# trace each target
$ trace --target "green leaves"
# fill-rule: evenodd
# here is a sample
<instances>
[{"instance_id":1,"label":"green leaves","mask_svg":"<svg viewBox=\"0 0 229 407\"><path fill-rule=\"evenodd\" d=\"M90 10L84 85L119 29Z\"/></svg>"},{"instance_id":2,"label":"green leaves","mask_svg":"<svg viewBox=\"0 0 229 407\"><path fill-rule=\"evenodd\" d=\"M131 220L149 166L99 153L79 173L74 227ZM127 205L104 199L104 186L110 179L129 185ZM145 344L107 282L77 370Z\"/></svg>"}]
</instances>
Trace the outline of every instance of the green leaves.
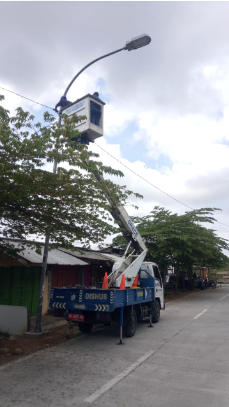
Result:
<instances>
[{"instance_id":1,"label":"green leaves","mask_svg":"<svg viewBox=\"0 0 229 407\"><path fill-rule=\"evenodd\" d=\"M117 230L110 222L109 205L104 192L108 186L111 195L116 202L125 202L132 193L123 186L119 186L111 181L96 181L93 173L112 175L123 177L123 173L103 164L98 159L98 155L89 151L87 146L79 144L71 139L81 135L74 125L83 118L75 115L71 117L63 115L63 123L60 129L54 117L48 113L44 114L45 125L35 122L33 116L18 107L15 117L10 117L9 112L0 106L0 232L3 237L25 239L32 235L38 238L48 233L52 242L57 246L63 245L69 248L76 240L87 245L91 242L96 243L102 242L107 235ZM55 160L59 165L55 174L46 170L46 164Z\"/></svg>"},{"instance_id":2,"label":"green leaves","mask_svg":"<svg viewBox=\"0 0 229 407\"><path fill-rule=\"evenodd\" d=\"M192 269L194 265L201 267L205 266L218 268L228 264L228 257L224 255L223 250L229 250L228 241L217 236L214 230L204 227L203 223L214 223L215 220L213 215L217 208L202 208L198 210L187 212L183 215L173 214L164 208L159 207L155 207L149 215L141 218L137 217L133 219L140 233L146 240L146 245L149 250L147 256L148 261L154 261L159 264L162 270L167 270L168 267L173 265L177 268L188 269ZM119 236L112 242L119 247L123 247L123 239Z\"/></svg>"}]
</instances>

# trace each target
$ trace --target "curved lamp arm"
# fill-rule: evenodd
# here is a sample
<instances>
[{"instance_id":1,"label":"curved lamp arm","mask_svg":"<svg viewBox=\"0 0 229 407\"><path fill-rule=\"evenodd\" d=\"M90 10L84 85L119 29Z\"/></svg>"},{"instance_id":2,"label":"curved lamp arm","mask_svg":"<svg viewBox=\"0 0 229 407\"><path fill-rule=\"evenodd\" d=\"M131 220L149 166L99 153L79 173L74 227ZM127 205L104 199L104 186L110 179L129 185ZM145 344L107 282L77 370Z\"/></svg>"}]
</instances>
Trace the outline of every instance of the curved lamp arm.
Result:
<instances>
[{"instance_id":1,"label":"curved lamp arm","mask_svg":"<svg viewBox=\"0 0 229 407\"><path fill-rule=\"evenodd\" d=\"M67 97L66 96L70 88L79 75L86 69L91 65L100 60L107 57L119 52L127 49L127 47L123 47L123 48L117 50L102 56L94 60L88 64L77 73L71 81L67 87L65 91L63 96Z\"/></svg>"}]
</instances>

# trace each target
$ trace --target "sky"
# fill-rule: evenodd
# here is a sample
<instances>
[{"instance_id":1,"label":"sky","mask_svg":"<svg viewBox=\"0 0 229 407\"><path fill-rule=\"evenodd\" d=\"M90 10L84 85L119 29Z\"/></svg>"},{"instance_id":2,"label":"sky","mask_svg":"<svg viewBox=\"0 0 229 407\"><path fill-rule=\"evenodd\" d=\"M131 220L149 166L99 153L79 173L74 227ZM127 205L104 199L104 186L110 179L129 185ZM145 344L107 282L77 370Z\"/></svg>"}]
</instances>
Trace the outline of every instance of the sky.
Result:
<instances>
[{"instance_id":1,"label":"sky","mask_svg":"<svg viewBox=\"0 0 229 407\"><path fill-rule=\"evenodd\" d=\"M78 78L69 91L68 99L73 101L86 94L98 91L102 100L106 103L104 113L104 134L90 149L100 154L104 163L123 171L125 176L118 182L143 195L143 200L130 199L130 204L138 205L138 212L131 205L126 208L130 215L147 216L156 205L183 215L188 209L185 205L194 209L214 207L222 209L214 215L220 223L213 224L218 236L229 239L229 40L229 2L0 2L0 32L2 40L0 44L0 86L52 107L56 104L74 75L85 65L95 58L123 47L132 38L145 33L151 37L151 43L146 47L131 52L123 51L100 61L90 67ZM35 115L40 121L45 109L40 106L0 89L0 93L5 95L4 105L13 114L16 107L21 106ZM164 194L127 169L123 164L161 190L169 195ZM100 146L107 151L113 158L101 150Z\"/></svg>"}]
</instances>

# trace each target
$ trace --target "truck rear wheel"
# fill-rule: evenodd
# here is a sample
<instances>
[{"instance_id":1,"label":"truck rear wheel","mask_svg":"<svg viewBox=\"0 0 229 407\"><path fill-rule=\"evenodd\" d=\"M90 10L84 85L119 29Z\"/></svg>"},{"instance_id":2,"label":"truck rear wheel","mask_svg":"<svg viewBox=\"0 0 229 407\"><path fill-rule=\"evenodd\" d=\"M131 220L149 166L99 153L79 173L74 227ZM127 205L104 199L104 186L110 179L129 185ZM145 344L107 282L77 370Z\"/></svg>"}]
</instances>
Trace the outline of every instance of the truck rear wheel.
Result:
<instances>
[{"instance_id":1,"label":"truck rear wheel","mask_svg":"<svg viewBox=\"0 0 229 407\"><path fill-rule=\"evenodd\" d=\"M152 303L152 322L155 323L159 322L160 316L160 305L158 301L156 301Z\"/></svg>"},{"instance_id":2,"label":"truck rear wheel","mask_svg":"<svg viewBox=\"0 0 229 407\"><path fill-rule=\"evenodd\" d=\"M126 337L133 337L136 331L137 323L137 316L135 310L131 307L133 306L129 306L124 309L124 321L123 332Z\"/></svg>"},{"instance_id":3,"label":"truck rear wheel","mask_svg":"<svg viewBox=\"0 0 229 407\"><path fill-rule=\"evenodd\" d=\"M91 332L93 325L94 324L89 323L85 323L79 322L78 324L79 330L83 333L87 334Z\"/></svg>"}]
</instances>

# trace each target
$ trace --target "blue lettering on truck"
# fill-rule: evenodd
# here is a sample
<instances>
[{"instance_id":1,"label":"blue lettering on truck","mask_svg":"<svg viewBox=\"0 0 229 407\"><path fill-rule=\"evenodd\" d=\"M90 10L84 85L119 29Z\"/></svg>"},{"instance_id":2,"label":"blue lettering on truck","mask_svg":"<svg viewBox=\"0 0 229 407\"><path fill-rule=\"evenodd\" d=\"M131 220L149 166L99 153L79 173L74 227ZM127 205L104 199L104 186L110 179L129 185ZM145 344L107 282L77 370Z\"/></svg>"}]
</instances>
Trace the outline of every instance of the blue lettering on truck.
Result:
<instances>
[{"instance_id":1,"label":"blue lettering on truck","mask_svg":"<svg viewBox=\"0 0 229 407\"><path fill-rule=\"evenodd\" d=\"M128 225L129 225L133 234L136 239L138 235L138 232L130 219L128 221Z\"/></svg>"}]
</instances>

